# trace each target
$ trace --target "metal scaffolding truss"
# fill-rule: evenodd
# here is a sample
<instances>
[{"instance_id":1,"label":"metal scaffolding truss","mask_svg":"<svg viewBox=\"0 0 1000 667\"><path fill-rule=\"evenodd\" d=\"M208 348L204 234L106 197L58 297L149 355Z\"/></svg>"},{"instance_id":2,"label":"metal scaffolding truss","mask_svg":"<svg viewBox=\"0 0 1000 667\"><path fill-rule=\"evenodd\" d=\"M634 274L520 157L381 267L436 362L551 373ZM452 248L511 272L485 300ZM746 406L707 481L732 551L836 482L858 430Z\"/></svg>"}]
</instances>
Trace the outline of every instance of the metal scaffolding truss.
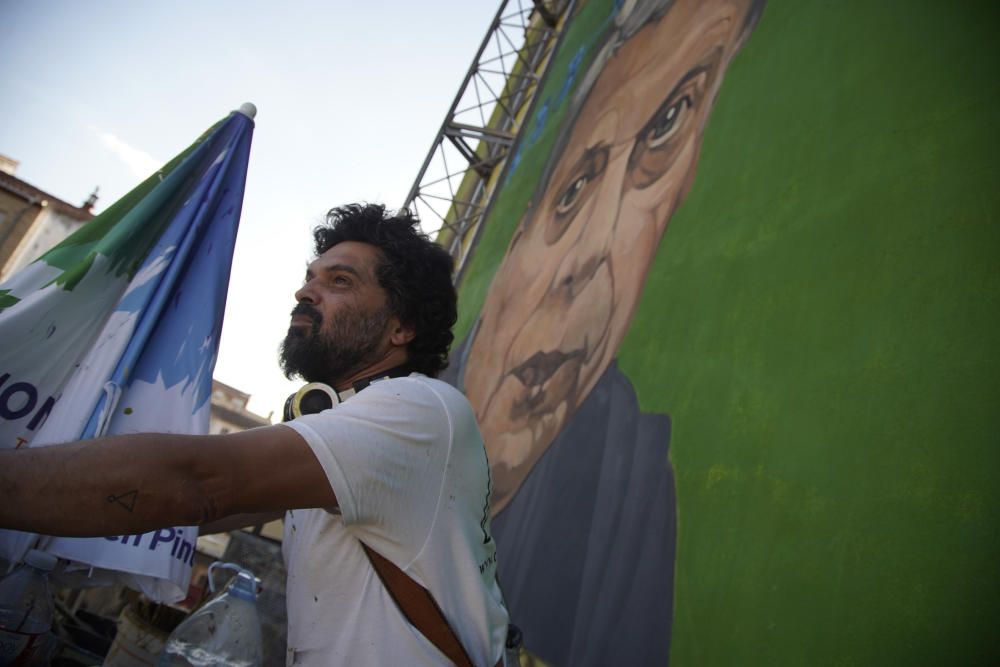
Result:
<instances>
[{"instance_id":1,"label":"metal scaffolding truss","mask_svg":"<svg viewBox=\"0 0 1000 667\"><path fill-rule=\"evenodd\" d=\"M439 229L438 238L455 258L457 271L461 270L472 244L471 240L482 220L494 191L495 173L511 150L560 32L567 2L563 0L503 0L403 205L420 216L425 231L432 234Z\"/></svg>"}]
</instances>

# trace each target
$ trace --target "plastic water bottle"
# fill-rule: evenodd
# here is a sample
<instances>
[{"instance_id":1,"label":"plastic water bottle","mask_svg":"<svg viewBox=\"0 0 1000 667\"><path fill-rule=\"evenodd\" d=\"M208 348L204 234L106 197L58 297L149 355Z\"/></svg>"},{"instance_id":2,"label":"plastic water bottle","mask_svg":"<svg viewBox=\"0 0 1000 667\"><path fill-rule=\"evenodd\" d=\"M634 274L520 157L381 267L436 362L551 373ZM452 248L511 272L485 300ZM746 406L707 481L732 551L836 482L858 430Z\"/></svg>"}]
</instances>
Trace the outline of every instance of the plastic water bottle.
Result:
<instances>
[{"instance_id":1,"label":"plastic water bottle","mask_svg":"<svg viewBox=\"0 0 1000 667\"><path fill-rule=\"evenodd\" d=\"M209 567L209 589L215 593L213 574L216 568L235 570L237 574L219 596L211 599L184 621L170 634L156 667L204 667L211 666L258 667L262 665L261 627L255 604L257 580L251 572L233 563L215 562Z\"/></svg>"},{"instance_id":2,"label":"plastic water bottle","mask_svg":"<svg viewBox=\"0 0 1000 667\"><path fill-rule=\"evenodd\" d=\"M54 605L47 574L55 567L57 559L50 554L32 549L27 554L23 563L0 581L0 667L17 667L48 664L48 648L44 638L51 629L54 609Z\"/></svg>"}]
</instances>

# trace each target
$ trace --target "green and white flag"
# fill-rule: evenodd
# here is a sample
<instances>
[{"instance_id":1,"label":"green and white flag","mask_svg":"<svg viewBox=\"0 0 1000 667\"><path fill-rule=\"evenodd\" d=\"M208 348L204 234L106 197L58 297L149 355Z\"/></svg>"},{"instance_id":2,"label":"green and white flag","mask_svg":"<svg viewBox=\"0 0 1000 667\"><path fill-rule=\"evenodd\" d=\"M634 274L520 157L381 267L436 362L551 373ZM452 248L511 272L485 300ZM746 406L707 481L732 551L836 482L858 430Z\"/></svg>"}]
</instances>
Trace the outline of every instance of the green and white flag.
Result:
<instances>
[{"instance_id":1,"label":"green and white flag","mask_svg":"<svg viewBox=\"0 0 1000 667\"><path fill-rule=\"evenodd\" d=\"M0 285L0 448L16 448L48 445L118 433L150 432L205 433L208 428L212 374L216 357L235 238L239 220L253 127L251 106L219 122L181 154L99 216ZM0 557L17 561L35 544L86 569L101 568L157 600L172 601L185 597L197 530L185 527L164 529L146 535L80 539L50 538L0 530ZM128 497L108 500L128 504Z\"/></svg>"}]
</instances>

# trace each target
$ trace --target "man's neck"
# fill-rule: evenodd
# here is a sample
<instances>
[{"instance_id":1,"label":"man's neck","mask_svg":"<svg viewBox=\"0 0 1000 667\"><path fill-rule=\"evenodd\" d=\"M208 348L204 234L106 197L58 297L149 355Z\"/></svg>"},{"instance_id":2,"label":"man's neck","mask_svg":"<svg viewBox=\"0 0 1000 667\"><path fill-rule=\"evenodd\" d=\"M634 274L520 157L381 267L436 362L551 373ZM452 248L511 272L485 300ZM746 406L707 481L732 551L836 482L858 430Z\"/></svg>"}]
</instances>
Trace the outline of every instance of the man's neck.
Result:
<instances>
[{"instance_id":1,"label":"man's neck","mask_svg":"<svg viewBox=\"0 0 1000 667\"><path fill-rule=\"evenodd\" d=\"M340 392L352 388L357 381L376 376L402 365L407 362L407 356L405 350L394 350L384 358L356 372L352 373L346 378L331 385L336 391Z\"/></svg>"}]
</instances>

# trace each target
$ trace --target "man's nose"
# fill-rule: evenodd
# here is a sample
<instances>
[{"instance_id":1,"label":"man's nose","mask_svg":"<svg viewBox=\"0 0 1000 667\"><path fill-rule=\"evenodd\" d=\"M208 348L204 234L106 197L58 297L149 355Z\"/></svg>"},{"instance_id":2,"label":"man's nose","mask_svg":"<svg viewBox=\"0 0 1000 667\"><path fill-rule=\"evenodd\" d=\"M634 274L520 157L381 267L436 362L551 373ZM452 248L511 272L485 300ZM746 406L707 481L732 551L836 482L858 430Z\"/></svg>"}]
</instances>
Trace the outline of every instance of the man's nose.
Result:
<instances>
[{"instance_id":1,"label":"man's nose","mask_svg":"<svg viewBox=\"0 0 1000 667\"><path fill-rule=\"evenodd\" d=\"M303 284L295 293L295 300L300 303L305 302L314 305L316 304L316 298L313 286L313 281L310 280Z\"/></svg>"}]
</instances>

